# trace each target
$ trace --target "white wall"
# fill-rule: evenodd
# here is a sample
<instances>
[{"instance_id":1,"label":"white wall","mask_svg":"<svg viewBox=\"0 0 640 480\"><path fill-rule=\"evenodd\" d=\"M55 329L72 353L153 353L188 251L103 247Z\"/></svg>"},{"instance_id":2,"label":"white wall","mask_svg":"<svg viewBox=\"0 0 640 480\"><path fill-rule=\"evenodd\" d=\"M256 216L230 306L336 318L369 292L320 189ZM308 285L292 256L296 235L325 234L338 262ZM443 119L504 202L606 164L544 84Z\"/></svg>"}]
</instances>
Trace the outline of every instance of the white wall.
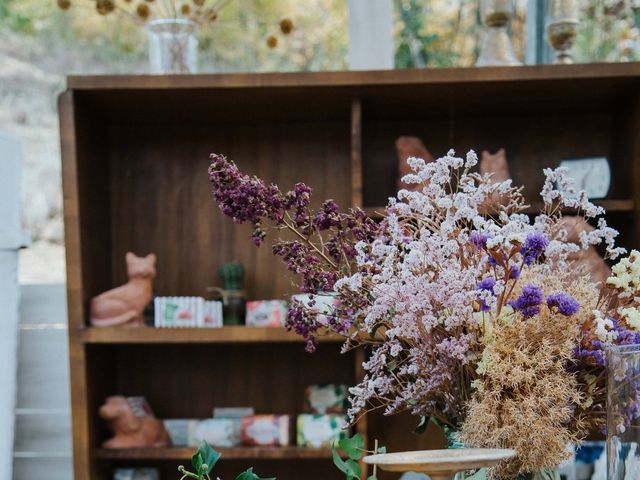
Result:
<instances>
[{"instance_id":1,"label":"white wall","mask_svg":"<svg viewBox=\"0 0 640 480\"><path fill-rule=\"evenodd\" d=\"M349 0L349 67L353 70L371 70L394 69L393 15L393 0Z\"/></svg>"},{"instance_id":2,"label":"white wall","mask_svg":"<svg viewBox=\"0 0 640 480\"><path fill-rule=\"evenodd\" d=\"M16 386L17 332L19 301L19 293L17 279L17 250L21 245L20 222L20 173L19 169L20 163L18 144L0 132L0 367L0 478L9 480L12 476L12 460L14 433L14 414L16 398Z\"/></svg>"}]
</instances>

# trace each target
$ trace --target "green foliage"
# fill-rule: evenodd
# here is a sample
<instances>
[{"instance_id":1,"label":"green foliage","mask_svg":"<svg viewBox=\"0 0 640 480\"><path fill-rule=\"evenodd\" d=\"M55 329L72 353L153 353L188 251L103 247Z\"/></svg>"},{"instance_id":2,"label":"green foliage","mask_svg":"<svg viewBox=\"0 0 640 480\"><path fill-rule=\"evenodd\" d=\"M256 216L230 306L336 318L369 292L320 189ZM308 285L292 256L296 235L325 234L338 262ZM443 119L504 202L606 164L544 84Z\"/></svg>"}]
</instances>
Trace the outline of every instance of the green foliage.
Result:
<instances>
[{"instance_id":1,"label":"green foliage","mask_svg":"<svg viewBox=\"0 0 640 480\"><path fill-rule=\"evenodd\" d=\"M35 30L29 17L14 9L15 0L0 0L0 24L3 25L13 31L25 34L33 34Z\"/></svg>"},{"instance_id":2,"label":"green foliage","mask_svg":"<svg viewBox=\"0 0 640 480\"><path fill-rule=\"evenodd\" d=\"M208 443L203 441L198 449L192 457L192 465L195 472L187 471L184 466L178 466L178 472L182 474L181 480L189 479L202 480L210 480L210 474L213 468L220 458L221 454L212 448ZM253 472L253 468L250 468L237 476L235 480L276 480L276 477L266 478L260 477Z\"/></svg>"},{"instance_id":3,"label":"green foliage","mask_svg":"<svg viewBox=\"0 0 640 480\"><path fill-rule=\"evenodd\" d=\"M248 470L244 472L237 476L235 480L276 480L275 477L268 478L264 478L260 477L253 472L253 468L249 468Z\"/></svg>"},{"instance_id":4,"label":"green foliage","mask_svg":"<svg viewBox=\"0 0 640 480\"><path fill-rule=\"evenodd\" d=\"M369 451L364 448L364 441L361 435L357 433L353 436L349 438L343 438L336 442L332 446L332 456L334 465L344 474L347 480L359 479L362 472L359 462L366 454L379 454L386 453L386 447L379 447L374 451ZM374 472L367 480L376 480L375 467ZM347 460L343 459L338 450L338 448L347 456Z\"/></svg>"}]
</instances>

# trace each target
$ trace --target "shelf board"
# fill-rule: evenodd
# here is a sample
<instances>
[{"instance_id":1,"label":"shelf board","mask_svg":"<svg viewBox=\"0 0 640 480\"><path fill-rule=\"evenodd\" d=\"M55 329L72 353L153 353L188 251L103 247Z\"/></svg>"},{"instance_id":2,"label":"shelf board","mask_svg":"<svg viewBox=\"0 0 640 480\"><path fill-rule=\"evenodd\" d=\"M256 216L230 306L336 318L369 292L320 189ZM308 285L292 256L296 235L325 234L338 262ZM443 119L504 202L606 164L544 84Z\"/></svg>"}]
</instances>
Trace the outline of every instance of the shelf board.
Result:
<instances>
[{"instance_id":1,"label":"shelf board","mask_svg":"<svg viewBox=\"0 0 640 480\"><path fill-rule=\"evenodd\" d=\"M604 207L607 213L633 212L635 208L635 202L631 199L605 199L603 200L594 200L593 203L600 206ZM367 215L373 218L378 219L382 218L382 214L386 211L386 206L381 206L377 207L364 207L363 209ZM543 205L542 202L532 202L529 207L523 212L529 214L539 213ZM566 213L571 213L571 210L567 210Z\"/></svg>"},{"instance_id":2,"label":"shelf board","mask_svg":"<svg viewBox=\"0 0 640 480\"><path fill-rule=\"evenodd\" d=\"M331 449L319 449L291 446L284 447L246 447L216 448L222 455L222 460L235 459L331 459ZM168 448L111 449L96 449L95 458L102 460L190 460L195 451L196 447L174 448Z\"/></svg>"},{"instance_id":3,"label":"shelf board","mask_svg":"<svg viewBox=\"0 0 640 480\"><path fill-rule=\"evenodd\" d=\"M194 343L207 344L224 343L228 344L239 343L300 343L304 341L302 337L283 328L273 328L233 326L218 328L164 328L142 327L109 327L105 328L89 327L73 332L80 342L92 344L167 344ZM328 335L319 338L320 342L330 342L339 343L344 339L337 335Z\"/></svg>"}]
</instances>

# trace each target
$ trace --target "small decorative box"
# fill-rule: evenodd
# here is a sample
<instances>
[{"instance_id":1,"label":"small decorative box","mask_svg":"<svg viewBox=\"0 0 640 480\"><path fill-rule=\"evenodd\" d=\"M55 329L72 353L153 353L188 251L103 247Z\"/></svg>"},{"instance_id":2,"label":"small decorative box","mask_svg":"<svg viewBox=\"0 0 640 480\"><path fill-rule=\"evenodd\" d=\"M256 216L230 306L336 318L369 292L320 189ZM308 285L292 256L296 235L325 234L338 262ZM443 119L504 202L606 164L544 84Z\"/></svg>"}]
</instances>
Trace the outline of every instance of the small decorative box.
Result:
<instances>
[{"instance_id":1,"label":"small decorative box","mask_svg":"<svg viewBox=\"0 0 640 480\"><path fill-rule=\"evenodd\" d=\"M231 447L239 445L240 442L238 436L237 422L233 419L216 418L214 419L208 419L200 421L197 426L195 432L195 439L198 445L203 441L208 442L211 446L218 447Z\"/></svg>"},{"instance_id":2,"label":"small decorative box","mask_svg":"<svg viewBox=\"0 0 640 480\"><path fill-rule=\"evenodd\" d=\"M204 300L203 303L202 315L198 318L197 327L218 328L223 326L223 302L215 300L209 301Z\"/></svg>"},{"instance_id":3,"label":"small decorative box","mask_svg":"<svg viewBox=\"0 0 640 480\"><path fill-rule=\"evenodd\" d=\"M308 386L305 390L305 411L314 414L342 414L346 412L348 393L348 386L339 384L327 384L325 385L314 385Z\"/></svg>"},{"instance_id":4,"label":"small decorative box","mask_svg":"<svg viewBox=\"0 0 640 480\"><path fill-rule=\"evenodd\" d=\"M160 328L187 327L196 327L215 328L222 327L223 323L223 306L221 301L206 301L201 297L156 297L154 300L154 326Z\"/></svg>"},{"instance_id":5,"label":"small decorative box","mask_svg":"<svg viewBox=\"0 0 640 480\"><path fill-rule=\"evenodd\" d=\"M252 407L215 407L213 410L213 418L237 418L239 419L247 416L251 416L255 415L255 409Z\"/></svg>"},{"instance_id":6,"label":"small decorative box","mask_svg":"<svg viewBox=\"0 0 640 480\"><path fill-rule=\"evenodd\" d=\"M241 421L241 436L242 444L248 446L284 446L289 444L289 433L290 417L287 415L256 415L249 417L244 417Z\"/></svg>"},{"instance_id":7,"label":"small decorative box","mask_svg":"<svg viewBox=\"0 0 640 480\"><path fill-rule=\"evenodd\" d=\"M245 322L247 326L256 327L280 327L284 326L287 312L287 302L279 300L262 300L258 301L248 301L246 307L246 315Z\"/></svg>"},{"instance_id":8,"label":"small decorative box","mask_svg":"<svg viewBox=\"0 0 640 480\"><path fill-rule=\"evenodd\" d=\"M165 419L163 422L166 429L170 435L172 446L179 447L198 445L195 438L196 430L200 420L192 419Z\"/></svg>"},{"instance_id":9,"label":"small decorative box","mask_svg":"<svg viewBox=\"0 0 640 480\"><path fill-rule=\"evenodd\" d=\"M160 478L159 471L154 468L116 468L113 473L113 480L159 480Z\"/></svg>"},{"instance_id":10,"label":"small decorative box","mask_svg":"<svg viewBox=\"0 0 640 480\"><path fill-rule=\"evenodd\" d=\"M297 418L297 429L296 442L298 446L316 448L330 447L335 440L347 437L347 432L342 429L346 419L345 415L324 415L300 414Z\"/></svg>"},{"instance_id":11,"label":"small decorative box","mask_svg":"<svg viewBox=\"0 0 640 480\"><path fill-rule=\"evenodd\" d=\"M156 297L154 300L154 325L157 327L197 327L198 319L202 316L202 312L204 299L201 297Z\"/></svg>"},{"instance_id":12,"label":"small decorative box","mask_svg":"<svg viewBox=\"0 0 640 480\"><path fill-rule=\"evenodd\" d=\"M213 409L213 417L216 419L227 419L233 421L234 433L234 440L240 445L241 431L241 426L242 418L249 416L253 416L255 414L255 410L251 407L217 407Z\"/></svg>"}]
</instances>

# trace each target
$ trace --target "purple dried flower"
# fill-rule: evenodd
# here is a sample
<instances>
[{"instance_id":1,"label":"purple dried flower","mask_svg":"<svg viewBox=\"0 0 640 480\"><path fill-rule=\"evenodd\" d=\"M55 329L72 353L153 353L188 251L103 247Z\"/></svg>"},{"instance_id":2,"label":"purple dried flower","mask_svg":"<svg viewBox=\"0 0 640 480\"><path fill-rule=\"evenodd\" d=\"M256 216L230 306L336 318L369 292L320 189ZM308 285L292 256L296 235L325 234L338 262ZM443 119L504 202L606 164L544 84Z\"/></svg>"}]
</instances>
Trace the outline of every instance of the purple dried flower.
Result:
<instances>
[{"instance_id":1,"label":"purple dried flower","mask_svg":"<svg viewBox=\"0 0 640 480\"><path fill-rule=\"evenodd\" d=\"M538 260L544 253L549 244L549 241L545 235L539 232L537 232L528 235L523 246L521 247L520 252L523 256L523 260L526 265L530 265Z\"/></svg>"},{"instance_id":2,"label":"purple dried flower","mask_svg":"<svg viewBox=\"0 0 640 480\"><path fill-rule=\"evenodd\" d=\"M579 302L569 295L565 293L555 293L557 294L552 294L547 297L547 306L551 309L556 308L559 313L565 316L570 316L574 314L579 310L580 306Z\"/></svg>"},{"instance_id":3,"label":"purple dried flower","mask_svg":"<svg viewBox=\"0 0 640 480\"><path fill-rule=\"evenodd\" d=\"M496 282L494 278L490 277L488 277L479 282L476 289L481 290L490 291L493 295L494 291L493 291Z\"/></svg>"},{"instance_id":4,"label":"purple dried flower","mask_svg":"<svg viewBox=\"0 0 640 480\"><path fill-rule=\"evenodd\" d=\"M469 236L469 240L474 246L477 250L481 250L486 248L486 242L490 237L486 234L473 231Z\"/></svg>"},{"instance_id":5,"label":"purple dried flower","mask_svg":"<svg viewBox=\"0 0 640 480\"><path fill-rule=\"evenodd\" d=\"M509 275L509 279L514 280L515 280L519 279L520 275L521 272L519 267L515 265L514 264L511 268Z\"/></svg>"},{"instance_id":6,"label":"purple dried flower","mask_svg":"<svg viewBox=\"0 0 640 480\"><path fill-rule=\"evenodd\" d=\"M477 290L483 291L487 291L494 295L494 289L496 282L494 278L488 277L479 282L477 286ZM490 307L486 303L484 299L480 299L480 311L489 311Z\"/></svg>"},{"instance_id":7,"label":"purple dried flower","mask_svg":"<svg viewBox=\"0 0 640 480\"><path fill-rule=\"evenodd\" d=\"M507 302L509 305L517 311L521 312L525 318L530 318L536 315L540 312L540 305L543 300L543 294L540 288L532 284L528 284L523 287L521 295L514 301Z\"/></svg>"}]
</instances>

